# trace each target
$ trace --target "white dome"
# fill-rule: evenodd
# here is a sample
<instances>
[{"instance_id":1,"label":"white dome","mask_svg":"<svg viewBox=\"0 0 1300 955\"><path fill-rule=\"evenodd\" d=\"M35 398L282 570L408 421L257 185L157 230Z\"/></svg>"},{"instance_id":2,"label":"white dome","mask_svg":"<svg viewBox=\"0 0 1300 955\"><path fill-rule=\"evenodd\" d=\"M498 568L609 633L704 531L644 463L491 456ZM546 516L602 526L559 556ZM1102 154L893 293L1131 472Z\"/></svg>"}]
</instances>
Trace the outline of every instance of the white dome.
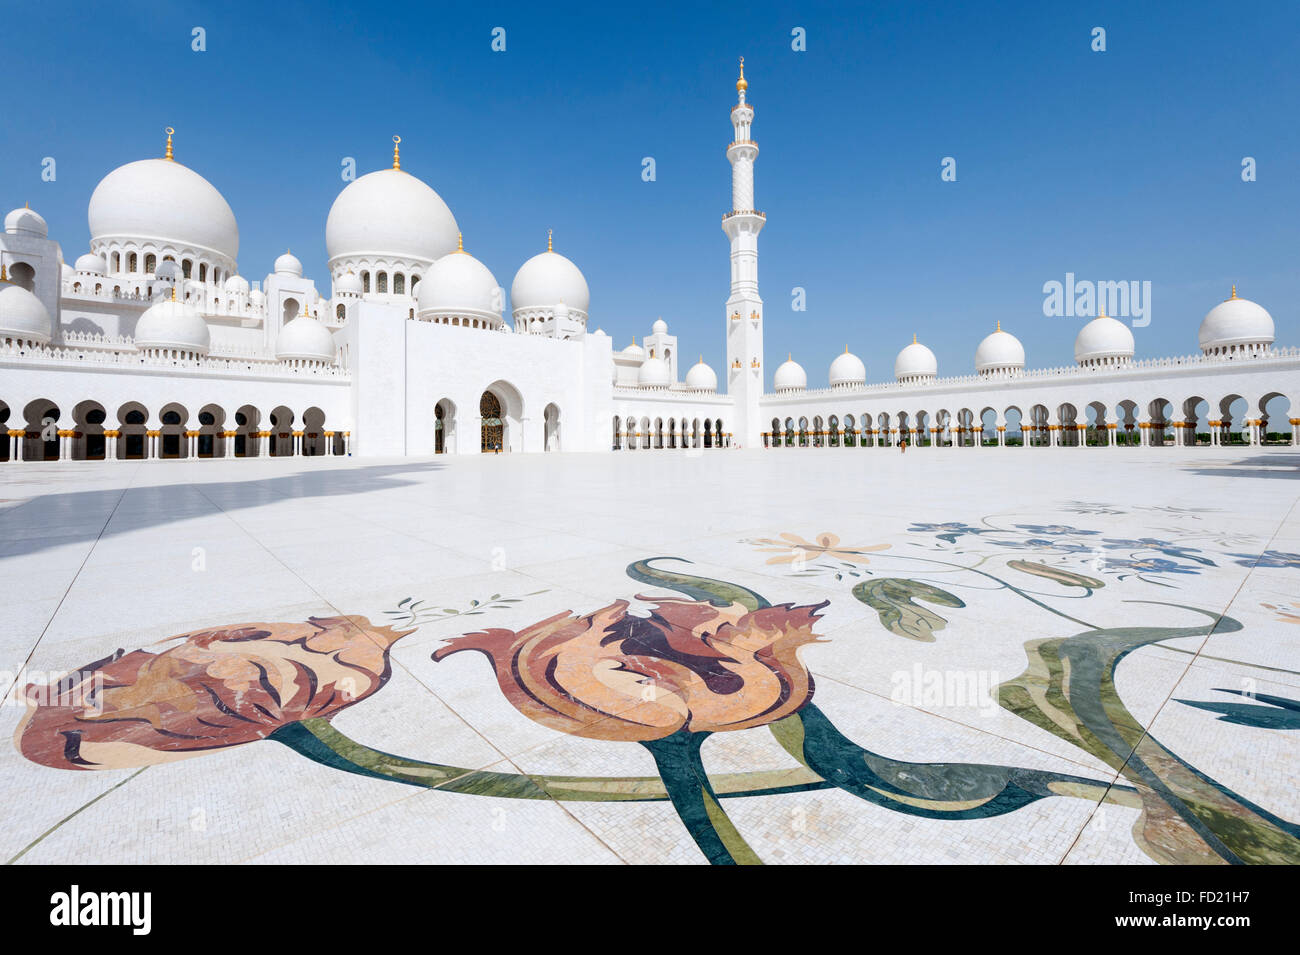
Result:
<instances>
[{"instance_id":1,"label":"white dome","mask_svg":"<svg viewBox=\"0 0 1300 955\"><path fill-rule=\"evenodd\" d=\"M627 357L641 359L645 358L645 351L633 341L630 345L621 350L621 354Z\"/></svg>"},{"instance_id":2,"label":"white dome","mask_svg":"<svg viewBox=\"0 0 1300 955\"><path fill-rule=\"evenodd\" d=\"M716 374L711 367L703 362L701 357L699 362L690 368L685 377L685 384L688 389L696 391L716 392L718 382Z\"/></svg>"},{"instance_id":3,"label":"white dome","mask_svg":"<svg viewBox=\"0 0 1300 955\"><path fill-rule=\"evenodd\" d=\"M224 284L224 289L227 293L236 294L245 294L249 292L250 287L248 281L237 273L229 277Z\"/></svg>"},{"instance_id":4,"label":"white dome","mask_svg":"<svg viewBox=\"0 0 1300 955\"><path fill-rule=\"evenodd\" d=\"M558 321L568 319L570 314L570 311L566 303L562 301L555 305L553 312L554 318Z\"/></svg>"},{"instance_id":5,"label":"white dome","mask_svg":"<svg viewBox=\"0 0 1300 955\"><path fill-rule=\"evenodd\" d=\"M503 307L497 281L489 269L470 254L460 250L441 258L431 266L419 284L417 314L422 315L432 312L466 314L500 319Z\"/></svg>"},{"instance_id":6,"label":"white dome","mask_svg":"<svg viewBox=\"0 0 1300 955\"><path fill-rule=\"evenodd\" d=\"M845 352L835 358L831 364L829 372L829 383L832 388L839 387L847 387L866 384L866 371L864 363L855 355L849 352L846 345Z\"/></svg>"},{"instance_id":7,"label":"white dome","mask_svg":"<svg viewBox=\"0 0 1300 955\"><path fill-rule=\"evenodd\" d=\"M157 264L154 273L155 278L176 281L182 278L183 274L180 266L173 260L163 260Z\"/></svg>"},{"instance_id":8,"label":"white dome","mask_svg":"<svg viewBox=\"0 0 1300 955\"><path fill-rule=\"evenodd\" d=\"M11 339L22 342L35 342L47 345L51 338L52 322L47 309L35 295L18 285L8 282L0 282L0 340Z\"/></svg>"},{"instance_id":9,"label":"white dome","mask_svg":"<svg viewBox=\"0 0 1300 955\"><path fill-rule=\"evenodd\" d=\"M334 289L336 294L348 293L362 294L362 284L360 278L351 270L347 270L336 279L334 283Z\"/></svg>"},{"instance_id":10,"label":"white dome","mask_svg":"<svg viewBox=\"0 0 1300 955\"><path fill-rule=\"evenodd\" d=\"M775 391L780 392L806 389L807 383L807 377L804 369L790 358L776 370L773 381Z\"/></svg>"},{"instance_id":11,"label":"white dome","mask_svg":"<svg viewBox=\"0 0 1300 955\"><path fill-rule=\"evenodd\" d=\"M1001 330L999 322L996 330L984 338L977 347L975 355L975 364L977 373L986 373L1011 369L1023 369L1025 362L1025 352L1022 344L1015 336Z\"/></svg>"},{"instance_id":12,"label":"white dome","mask_svg":"<svg viewBox=\"0 0 1300 955\"><path fill-rule=\"evenodd\" d=\"M671 372L667 363L659 358L650 358L641 364L638 373L638 386L644 388L667 388L671 383Z\"/></svg>"},{"instance_id":13,"label":"white dome","mask_svg":"<svg viewBox=\"0 0 1300 955\"><path fill-rule=\"evenodd\" d=\"M92 253L87 253L80 256L76 261L75 270L78 272L85 272L99 275L103 275L107 273L107 264L103 256Z\"/></svg>"},{"instance_id":14,"label":"white dome","mask_svg":"<svg viewBox=\"0 0 1300 955\"><path fill-rule=\"evenodd\" d=\"M667 333L668 327L666 322L660 318L653 323L652 330L653 334L662 335Z\"/></svg>"},{"instance_id":15,"label":"white dome","mask_svg":"<svg viewBox=\"0 0 1300 955\"><path fill-rule=\"evenodd\" d=\"M65 262L60 262L60 276L62 281L71 281L75 280L76 274L76 270Z\"/></svg>"},{"instance_id":16,"label":"white dome","mask_svg":"<svg viewBox=\"0 0 1300 955\"><path fill-rule=\"evenodd\" d=\"M548 250L527 260L516 273L511 288L511 304L514 311L535 308L549 308L563 301L571 311L588 312L590 296L586 280L575 264L563 255Z\"/></svg>"},{"instance_id":17,"label":"white dome","mask_svg":"<svg viewBox=\"0 0 1300 955\"><path fill-rule=\"evenodd\" d=\"M288 250L274 261L274 272L277 274L297 277L301 277L303 273L303 267L301 261Z\"/></svg>"},{"instance_id":18,"label":"white dome","mask_svg":"<svg viewBox=\"0 0 1300 955\"><path fill-rule=\"evenodd\" d=\"M1273 344L1275 331L1273 318L1264 308L1252 301L1236 297L1235 285L1231 298L1214 307L1203 319L1198 332L1199 345L1202 351L1208 353L1217 349L1233 351L1251 346L1261 347Z\"/></svg>"},{"instance_id":19,"label":"white dome","mask_svg":"<svg viewBox=\"0 0 1300 955\"><path fill-rule=\"evenodd\" d=\"M1134 336L1128 326L1114 318L1101 315L1082 326L1076 336L1074 347L1074 356L1077 363L1082 364L1115 360L1124 361L1132 358L1135 351Z\"/></svg>"},{"instance_id":20,"label":"white dome","mask_svg":"<svg viewBox=\"0 0 1300 955\"><path fill-rule=\"evenodd\" d=\"M6 215L4 222L5 233L30 235L40 238L48 238L48 227L44 218L34 211L26 207L13 210Z\"/></svg>"},{"instance_id":21,"label":"white dome","mask_svg":"<svg viewBox=\"0 0 1300 955\"><path fill-rule=\"evenodd\" d=\"M259 305L265 303L265 293L259 288L253 288L249 293L249 299L252 304Z\"/></svg>"},{"instance_id":22,"label":"white dome","mask_svg":"<svg viewBox=\"0 0 1300 955\"><path fill-rule=\"evenodd\" d=\"M281 360L297 360L333 362L336 354L336 347L332 333L317 319L302 314L286 323L280 331L276 343L276 357Z\"/></svg>"},{"instance_id":23,"label":"white dome","mask_svg":"<svg viewBox=\"0 0 1300 955\"><path fill-rule=\"evenodd\" d=\"M210 333L207 325L196 308L187 303L168 299L154 304L142 314L136 325L134 340L138 350L159 349L168 350L172 349L206 355L210 346Z\"/></svg>"},{"instance_id":24,"label":"white dome","mask_svg":"<svg viewBox=\"0 0 1300 955\"><path fill-rule=\"evenodd\" d=\"M166 243L216 255L233 263L238 257L239 235L235 216L221 193L200 175L182 164L167 159L148 159L127 164L112 171L98 184L90 200L88 214L92 245L113 240Z\"/></svg>"},{"instance_id":25,"label":"white dome","mask_svg":"<svg viewBox=\"0 0 1300 955\"><path fill-rule=\"evenodd\" d=\"M931 378L937 377L937 359L928 347L916 341L914 336L914 341L899 352L895 364L895 376L899 381Z\"/></svg>"},{"instance_id":26,"label":"white dome","mask_svg":"<svg viewBox=\"0 0 1300 955\"><path fill-rule=\"evenodd\" d=\"M418 260L430 263L455 250L459 230L450 209L438 194L421 180L399 169L384 169L360 177L343 189L332 205L326 222L326 245L331 262L343 257L386 256Z\"/></svg>"}]
</instances>

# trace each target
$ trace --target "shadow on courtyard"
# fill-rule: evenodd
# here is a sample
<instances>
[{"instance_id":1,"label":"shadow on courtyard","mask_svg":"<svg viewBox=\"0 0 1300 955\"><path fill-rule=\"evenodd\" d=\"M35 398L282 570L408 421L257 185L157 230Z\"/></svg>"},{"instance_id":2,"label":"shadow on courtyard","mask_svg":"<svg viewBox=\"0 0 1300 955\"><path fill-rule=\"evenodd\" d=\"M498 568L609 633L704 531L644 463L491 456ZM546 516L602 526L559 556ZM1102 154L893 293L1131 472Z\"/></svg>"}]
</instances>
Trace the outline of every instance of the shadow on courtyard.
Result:
<instances>
[{"instance_id":1,"label":"shadow on courtyard","mask_svg":"<svg viewBox=\"0 0 1300 955\"><path fill-rule=\"evenodd\" d=\"M1204 476L1229 477L1247 477L1295 480L1300 478L1300 453L1274 453L1258 454L1223 463L1217 463L1213 466L1190 467L1185 469L1192 473Z\"/></svg>"},{"instance_id":2,"label":"shadow on courtyard","mask_svg":"<svg viewBox=\"0 0 1300 955\"><path fill-rule=\"evenodd\" d=\"M190 519L274 503L307 498L340 496L415 485L403 477L440 470L445 466L434 461L300 472L273 477L244 480L133 486L44 494L0 512L0 558L32 554L47 548L76 543Z\"/></svg>"}]
</instances>

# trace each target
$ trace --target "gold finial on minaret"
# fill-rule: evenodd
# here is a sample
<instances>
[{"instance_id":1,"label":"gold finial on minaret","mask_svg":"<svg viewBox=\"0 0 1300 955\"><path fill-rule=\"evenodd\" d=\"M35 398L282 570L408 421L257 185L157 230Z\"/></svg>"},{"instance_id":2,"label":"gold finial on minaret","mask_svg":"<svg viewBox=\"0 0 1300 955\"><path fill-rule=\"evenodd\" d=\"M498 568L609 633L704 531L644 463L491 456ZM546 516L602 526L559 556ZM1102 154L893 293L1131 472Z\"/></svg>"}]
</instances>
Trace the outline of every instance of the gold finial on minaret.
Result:
<instances>
[{"instance_id":1,"label":"gold finial on minaret","mask_svg":"<svg viewBox=\"0 0 1300 955\"><path fill-rule=\"evenodd\" d=\"M167 136L165 155L163 158L170 161L174 161L172 139L175 130L171 126L164 128Z\"/></svg>"},{"instance_id":2,"label":"gold finial on minaret","mask_svg":"<svg viewBox=\"0 0 1300 955\"><path fill-rule=\"evenodd\" d=\"M1236 286L1234 282L1231 291L1231 296L1230 300L1235 300L1237 297L1236 290Z\"/></svg>"},{"instance_id":3,"label":"gold finial on minaret","mask_svg":"<svg viewBox=\"0 0 1300 955\"><path fill-rule=\"evenodd\" d=\"M744 58L742 55L739 62L740 63L739 72L739 78L736 84L736 88L738 92L742 92L746 91L748 85L744 75Z\"/></svg>"},{"instance_id":4,"label":"gold finial on minaret","mask_svg":"<svg viewBox=\"0 0 1300 955\"><path fill-rule=\"evenodd\" d=\"M393 163L393 170L400 170L400 160L399 145L401 141L400 135L395 135L391 138L394 144Z\"/></svg>"},{"instance_id":5,"label":"gold finial on minaret","mask_svg":"<svg viewBox=\"0 0 1300 955\"><path fill-rule=\"evenodd\" d=\"M552 230L548 228L548 242L547 251L552 253L553 249L553 239Z\"/></svg>"}]
</instances>

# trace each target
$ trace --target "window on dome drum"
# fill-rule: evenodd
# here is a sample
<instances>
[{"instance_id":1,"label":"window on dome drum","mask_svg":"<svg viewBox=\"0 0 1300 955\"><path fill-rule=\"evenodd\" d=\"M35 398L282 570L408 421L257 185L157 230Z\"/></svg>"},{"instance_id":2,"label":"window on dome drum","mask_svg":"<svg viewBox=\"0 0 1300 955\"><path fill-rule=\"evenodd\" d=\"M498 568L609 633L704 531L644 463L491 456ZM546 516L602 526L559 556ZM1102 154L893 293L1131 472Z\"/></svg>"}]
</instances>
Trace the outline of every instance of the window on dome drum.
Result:
<instances>
[{"instance_id":1,"label":"window on dome drum","mask_svg":"<svg viewBox=\"0 0 1300 955\"><path fill-rule=\"evenodd\" d=\"M361 274L361 279L363 288L363 292L368 294L371 290L370 277L369 271L363 271Z\"/></svg>"},{"instance_id":2,"label":"window on dome drum","mask_svg":"<svg viewBox=\"0 0 1300 955\"><path fill-rule=\"evenodd\" d=\"M388 277L386 272L378 272L377 277L376 292L379 294L386 294L388 290Z\"/></svg>"},{"instance_id":3,"label":"window on dome drum","mask_svg":"<svg viewBox=\"0 0 1300 955\"><path fill-rule=\"evenodd\" d=\"M199 271L199 281L202 282L206 281L207 277L207 264L200 264Z\"/></svg>"},{"instance_id":4,"label":"window on dome drum","mask_svg":"<svg viewBox=\"0 0 1300 955\"><path fill-rule=\"evenodd\" d=\"M416 291L416 287L419 283L421 277L417 274L411 276L411 294L414 295Z\"/></svg>"},{"instance_id":5,"label":"window on dome drum","mask_svg":"<svg viewBox=\"0 0 1300 955\"><path fill-rule=\"evenodd\" d=\"M138 258L136 253L133 252L128 255L128 273L137 273Z\"/></svg>"},{"instance_id":6,"label":"window on dome drum","mask_svg":"<svg viewBox=\"0 0 1300 955\"><path fill-rule=\"evenodd\" d=\"M393 279L393 290L395 294L404 294L405 288L405 276L401 273L395 273Z\"/></svg>"},{"instance_id":7,"label":"window on dome drum","mask_svg":"<svg viewBox=\"0 0 1300 955\"><path fill-rule=\"evenodd\" d=\"M119 271L120 267L120 253L115 252L110 255L110 263L111 271L115 273Z\"/></svg>"},{"instance_id":8,"label":"window on dome drum","mask_svg":"<svg viewBox=\"0 0 1300 955\"><path fill-rule=\"evenodd\" d=\"M153 254L147 254L145 257L145 272L151 274L155 272L156 268L156 256Z\"/></svg>"},{"instance_id":9,"label":"window on dome drum","mask_svg":"<svg viewBox=\"0 0 1300 955\"><path fill-rule=\"evenodd\" d=\"M187 280L191 278L193 266L192 260L186 259L182 263L182 269L183 277Z\"/></svg>"},{"instance_id":10,"label":"window on dome drum","mask_svg":"<svg viewBox=\"0 0 1300 955\"><path fill-rule=\"evenodd\" d=\"M339 304L336 308L336 318L339 322L343 322L346 317L346 310L344 304Z\"/></svg>"}]
</instances>

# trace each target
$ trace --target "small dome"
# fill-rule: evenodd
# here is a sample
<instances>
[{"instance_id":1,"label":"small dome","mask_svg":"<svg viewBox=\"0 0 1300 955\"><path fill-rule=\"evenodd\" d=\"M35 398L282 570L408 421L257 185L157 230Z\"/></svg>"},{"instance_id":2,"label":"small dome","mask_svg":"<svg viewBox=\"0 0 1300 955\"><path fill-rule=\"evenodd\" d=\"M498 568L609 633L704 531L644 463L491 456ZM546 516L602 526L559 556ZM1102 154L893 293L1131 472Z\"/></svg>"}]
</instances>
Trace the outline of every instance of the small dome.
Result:
<instances>
[{"instance_id":1,"label":"small dome","mask_svg":"<svg viewBox=\"0 0 1300 955\"><path fill-rule=\"evenodd\" d=\"M630 345L621 350L621 354L629 358L643 359L645 355L644 349L633 341Z\"/></svg>"},{"instance_id":2,"label":"small dome","mask_svg":"<svg viewBox=\"0 0 1300 955\"><path fill-rule=\"evenodd\" d=\"M1101 315L1082 326L1076 336L1074 347L1074 358L1079 365L1126 362L1133 357L1135 350L1134 336L1128 326L1114 318Z\"/></svg>"},{"instance_id":3,"label":"small dome","mask_svg":"<svg viewBox=\"0 0 1300 955\"><path fill-rule=\"evenodd\" d=\"M279 275L284 275L297 277L301 277L303 273L303 267L301 261L289 251L286 249L286 253L282 254L275 260L274 267L274 272Z\"/></svg>"},{"instance_id":4,"label":"small dome","mask_svg":"<svg viewBox=\"0 0 1300 955\"><path fill-rule=\"evenodd\" d=\"M276 357L281 360L295 360L333 362L336 354L336 345L332 334L321 322L314 318L301 314L284 325L280 331L276 343Z\"/></svg>"},{"instance_id":5,"label":"small dome","mask_svg":"<svg viewBox=\"0 0 1300 955\"><path fill-rule=\"evenodd\" d=\"M1015 336L1001 330L999 322L995 331L983 339L977 347L975 355L975 363L977 374L989 374L1023 369L1025 362L1025 354L1023 346Z\"/></svg>"},{"instance_id":6,"label":"small dome","mask_svg":"<svg viewBox=\"0 0 1300 955\"><path fill-rule=\"evenodd\" d=\"M417 314L444 313L468 314L500 320L503 306L498 283L491 271L472 255L459 250L437 260L429 269L419 284Z\"/></svg>"},{"instance_id":7,"label":"small dome","mask_svg":"<svg viewBox=\"0 0 1300 955\"><path fill-rule=\"evenodd\" d=\"M807 386L807 377L803 368L791 358L776 369L773 381L775 391L781 392L805 390Z\"/></svg>"},{"instance_id":8,"label":"small dome","mask_svg":"<svg viewBox=\"0 0 1300 955\"><path fill-rule=\"evenodd\" d=\"M550 308L559 302L565 302L571 311L588 312L590 297L589 288L583 275L574 263L564 256L549 250L527 260L516 273L511 288L511 304L514 311L535 308Z\"/></svg>"},{"instance_id":9,"label":"small dome","mask_svg":"<svg viewBox=\"0 0 1300 955\"><path fill-rule=\"evenodd\" d=\"M700 361L689 369L685 378L685 384L688 389L695 391L716 392L718 383L716 374L710 366L702 361L702 356Z\"/></svg>"},{"instance_id":10,"label":"small dome","mask_svg":"<svg viewBox=\"0 0 1300 955\"><path fill-rule=\"evenodd\" d=\"M554 318L558 321L568 319L570 314L570 311L566 303L562 301L555 305L553 311Z\"/></svg>"},{"instance_id":11,"label":"small dome","mask_svg":"<svg viewBox=\"0 0 1300 955\"><path fill-rule=\"evenodd\" d=\"M1273 343L1275 330L1273 318L1266 310L1255 302L1237 297L1234 285L1231 297L1213 308L1203 319L1198 332L1199 347L1205 354L1263 350Z\"/></svg>"},{"instance_id":12,"label":"small dome","mask_svg":"<svg viewBox=\"0 0 1300 955\"><path fill-rule=\"evenodd\" d=\"M855 355L849 352L847 346L844 353L836 357L831 364L829 372L829 383L832 388L864 385L866 381L866 371L864 363Z\"/></svg>"},{"instance_id":13,"label":"small dome","mask_svg":"<svg viewBox=\"0 0 1300 955\"><path fill-rule=\"evenodd\" d=\"M154 273L156 279L173 281L177 281L181 279L183 274L179 265L173 260L167 260L165 259L157 264Z\"/></svg>"},{"instance_id":14,"label":"small dome","mask_svg":"<svg viewBox=\"0 0 1300 955\"><path fill-rule=\"evenodd\" d=\"M895 364L895 375L897 380L904 381L933 380L937 375L937 359L930 349L917 341L914 335L914 341L899 352Z\"/></svg>"},{"instance_id":15,"label":"small dome","mask_svg":"<svg viewBox=\"0 0 1300 955\"><path fill-rule=\"evenodd\" d=\"M78 272L82 272L100 275L105 275L107 272L107 264L103 256L92 253L87 253L80 256L76 261L75 270Z\"/></svg>"},{"instance_id":16,"label":"small dome","mask_svg":"<svg viewBox=\"0 0 1300 955\"><path fill-rule=\"evenodd\" d=\"M158 302L145 311L137 322L134 341L138 350L162 349L207 355L210 345L210 333L207 325L195 307L187 303L169 299Z\"/></svg>"},{"instance_id":17,"label":"small dome","mask_svg":"<svg viewBox=\"0 0 1300 955\"><path fill-rule=\"evenodd\" d=\"M659 358L649 358L641 364L638 373L638 387L645 388L667 388L671 383L671 372L666 362Z\"/></svg>"},{"instance_id":18,"label":"small dome","mask_svg":"<svg viewBox=\"0 0 1300 955\"><path fill-rule=\"evenodd\" d=\"M21 286L6 281L0 283L0 341L9 339L21 342L33 342L47 345L51 337L52 323L48 310L36 296Z\"/></svg>"},{"instance_id":19,"label":"small dome","mask_svg":"<svg viewBox=\"0 0 1300 955\"><path fill-rule=\"evenodd\" d=\"M342 294L349 293L358 295L362 293L362 284L360 278L351 270L347 270L335 279L334 288L336 294Z\"/></svg>"},{"instance_id":20,"label":"small dome","mask_svg":"<svg viewBox=\"0 0 1300 955\"><path fill-rule=\"evenodd\" d=\"M249 293L249 302L257 306L265 303L265 293L259 288L252 288Z\"/></svg>"},{"instance_id":21,"label":"small dome","mask_svg":"<svg viewBox=\"0 0 1300 955\"><path fill-rule=\"evenodd\" d=\"M667 333L668 329L667 323L660 318L653 323L652 330L653 334L658 335L663 335Z\"/></svg>"},{"instance_id":22,"label":"small dome","mask_svg":"<svg viewBox=\"0 0 1300 955\"><path fill-rule=\"evenodd\" d=\"M6 233L11 234L32 236L43 239L48 237L48 226L44 218L34 211L27 207L13 210L6 215L4 223L4 229Z\"/></svg>"},{"instance_id":23,"label":"small dome","mask_svg":"<svg viewBox=\"0 0 1300 955\"><path fill-rule=\"evenodd\" d=\"M224 291L231 294L248 294L250 287L248 281L237 273L229 277L224 284Z\"/></svg>"},{"instance_id":24,"label":"small dome","mask_svg":"<svg viewBox=\"0 0 1300 955\"><path fill-rule=\"evenodd\" d=\"M62 281L74 281L76 276L76 270L65 262L60 262L60 276Z\"/></svg>"}]
</instances>

